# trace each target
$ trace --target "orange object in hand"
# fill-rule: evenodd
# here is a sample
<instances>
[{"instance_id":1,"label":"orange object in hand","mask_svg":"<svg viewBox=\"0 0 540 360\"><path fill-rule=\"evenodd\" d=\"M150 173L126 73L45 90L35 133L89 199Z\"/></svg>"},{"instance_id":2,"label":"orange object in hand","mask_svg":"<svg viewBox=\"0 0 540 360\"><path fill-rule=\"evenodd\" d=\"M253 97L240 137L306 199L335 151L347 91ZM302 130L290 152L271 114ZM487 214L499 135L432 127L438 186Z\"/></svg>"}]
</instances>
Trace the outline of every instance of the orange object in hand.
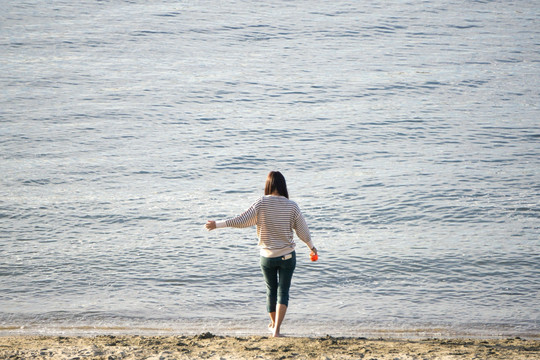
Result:
<instances>
[{"instance_id":1,"label":"orange object in hand","mask_svg":"<svg viewBox=\"0 0 540 360\"><path fill-rule=\"evenodd\" d=\"M311 261L317 261L318 259L318 255L313 252L312 253L311 251L310 256Z\"/></svg>"}]
</instances>

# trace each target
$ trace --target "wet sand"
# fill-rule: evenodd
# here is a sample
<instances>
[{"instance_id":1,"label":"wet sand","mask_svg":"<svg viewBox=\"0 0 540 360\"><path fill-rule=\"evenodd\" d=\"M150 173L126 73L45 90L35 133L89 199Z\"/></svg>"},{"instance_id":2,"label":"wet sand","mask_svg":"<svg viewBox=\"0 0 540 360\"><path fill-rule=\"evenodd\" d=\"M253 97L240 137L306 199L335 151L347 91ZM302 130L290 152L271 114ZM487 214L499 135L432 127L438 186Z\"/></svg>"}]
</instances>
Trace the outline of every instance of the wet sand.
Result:
<instances>
[{"instance_id":1,"label":"wet sand","mask_svg":"<svg viewBox=\"0 0 540 360\"><path fill-rule=\"evenodd\" d=\"M116 336L70 337L48 336L0 336L0 359L146 359L153 360L164 359L311 359L375 359L379 360L416 359L540 359L540 340L530 340L518 338L504 339L434 339L414 340L392 339L338 338L329 336L317 338L297 338L293 337L273 338L257 336L239 337L216 336L208 332L195 336Z\"/></svg>"}]
</instances>

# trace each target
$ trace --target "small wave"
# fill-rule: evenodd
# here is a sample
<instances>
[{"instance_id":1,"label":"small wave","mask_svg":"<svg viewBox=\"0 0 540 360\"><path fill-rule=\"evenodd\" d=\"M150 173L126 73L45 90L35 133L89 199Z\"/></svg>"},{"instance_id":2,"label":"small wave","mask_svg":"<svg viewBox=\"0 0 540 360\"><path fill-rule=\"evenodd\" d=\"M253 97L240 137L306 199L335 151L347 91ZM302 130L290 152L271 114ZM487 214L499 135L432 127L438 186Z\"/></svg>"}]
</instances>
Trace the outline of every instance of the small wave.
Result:
<instances>
[{"instance_id":1,"label":"small wave","mask_svg":"<svg viewBox=\"0 0 540 360\"><path fill-rule=\"evenodd\" d=\"M155 14L155 16L160 17L177 17L181 15L183 13L175 11L174 12L170 12L159 14Z\"/></svg>"},{"instance_id":2,"label":"small wave","mask_svg":"<svg viewBox=\"0 0 540 360\"><path fill-rule=\"evenodd\" d=\"M467 25L447 25L447 27L461 30L468 29L478 28L482 28L484 26L476 25L469 24Z\"/></svg>"},{"instance_id":3,"label":"small wave","mask_svg":"<svg viewBox=\"0 0 540 360\"><path fill-rule=\"evenodd\" d=\"M51 183L51 180L49 179L28 179L30 180L26 180L22 181L22 184L25 185L30 186L43 185L47 185Z\"/></svg>"},{"instance_id":4,"label":"small wave","mask_svg":"<svg viewBox=\"0 0 540 360\"><path fill-rule=\"evenodd\" d=\"M170 35L174 34L173 32L165 31L144 30L143 30L138 30L140 31L135 31L130 33L131 36L138 37L145 36L164 35Z\"/></svg>"}]
</instances>

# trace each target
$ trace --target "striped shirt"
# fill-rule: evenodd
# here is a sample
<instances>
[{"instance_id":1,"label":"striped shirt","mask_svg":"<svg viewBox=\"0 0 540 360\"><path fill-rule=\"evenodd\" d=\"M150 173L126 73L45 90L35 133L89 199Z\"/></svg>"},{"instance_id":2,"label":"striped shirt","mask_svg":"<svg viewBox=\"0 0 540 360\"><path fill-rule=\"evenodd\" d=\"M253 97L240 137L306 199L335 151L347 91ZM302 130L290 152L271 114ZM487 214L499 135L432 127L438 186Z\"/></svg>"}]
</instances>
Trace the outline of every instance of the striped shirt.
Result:
<instances>
[{"instance_id":1,"label":"striped shirt","mask_svg":"<svg viewBox=\"0 0 540 360\"><path fill-rule=\"evenodd\" d=\"M258 245L261 249L261 256L268 257L279 257L292 252L295 248L295 243L293 239L293 229L299 238L311 249L313 245L308 227L298 205L293 201L281 196L265 195L260 198L245 212L237 217L216 223L216 227L232 227L241 228L253 226L257 225L257 234L259 241Z\"/></svg>"}]
</instances>

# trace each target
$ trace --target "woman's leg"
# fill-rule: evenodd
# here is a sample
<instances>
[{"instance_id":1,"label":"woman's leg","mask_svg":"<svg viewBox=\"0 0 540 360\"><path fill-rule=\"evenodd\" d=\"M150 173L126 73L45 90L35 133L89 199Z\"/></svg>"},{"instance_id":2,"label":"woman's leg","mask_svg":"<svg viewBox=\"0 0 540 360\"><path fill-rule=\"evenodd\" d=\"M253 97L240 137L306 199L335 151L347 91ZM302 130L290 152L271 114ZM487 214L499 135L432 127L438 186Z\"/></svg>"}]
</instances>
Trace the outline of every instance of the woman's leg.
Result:
<instances>
[{"instance_id":1,"label":"woman's leg","mask_svg":"<svg viewBox=\"0 0 540 360\"><path fill-rule=\"evenodd\" d=\"M280 330L281 325L285 316L287 309L288 306L283 304L277 304L277 311L275 317L275 321L274 323L275 325L273 329L273 337L281 337Z\"/></svg>"},{"instance_id":2,"label":"woman's leg","mask_svg":"<svg viewBox=\"0 0 540 360\"><path fill-rule=\"evenodd\" d=\"M269 328L273 328L275 324L276 310L277 297L278 289L278 269L273 260L268 258L261 257L261 269L265 280L266 286L266 291L267 297L266 299L267 311L269 314L271 321Z\"/></svg>"},{"instance_id":3,"label":"woman's leg","mask_svg":"<svg viewBox=\"0 0 540 360\"><path fill-rule=\"evenodd\" d=\"M273 330L275 326L275 322L276 312L271 312L269 313L268 313L271 320L271 321L268 326L268 328L273 334Z\"/></svg>"},{"instance_id":4,"label":"woman's leg","mask_svg":"<svg viewBox=\"0 0 540 360\"><path fill-rule=\"evenodd\" d=\"M292 254L292 258L287 260L282 261L279 268L279 276L277 298L277 311L275 316L273 336L276 337L282 336L280 334L280 328L285 316L288 307L289 295L289 291L291 283L292 277L296 264L296 256L294 251Z\"/></svg>"}]
</instances>

